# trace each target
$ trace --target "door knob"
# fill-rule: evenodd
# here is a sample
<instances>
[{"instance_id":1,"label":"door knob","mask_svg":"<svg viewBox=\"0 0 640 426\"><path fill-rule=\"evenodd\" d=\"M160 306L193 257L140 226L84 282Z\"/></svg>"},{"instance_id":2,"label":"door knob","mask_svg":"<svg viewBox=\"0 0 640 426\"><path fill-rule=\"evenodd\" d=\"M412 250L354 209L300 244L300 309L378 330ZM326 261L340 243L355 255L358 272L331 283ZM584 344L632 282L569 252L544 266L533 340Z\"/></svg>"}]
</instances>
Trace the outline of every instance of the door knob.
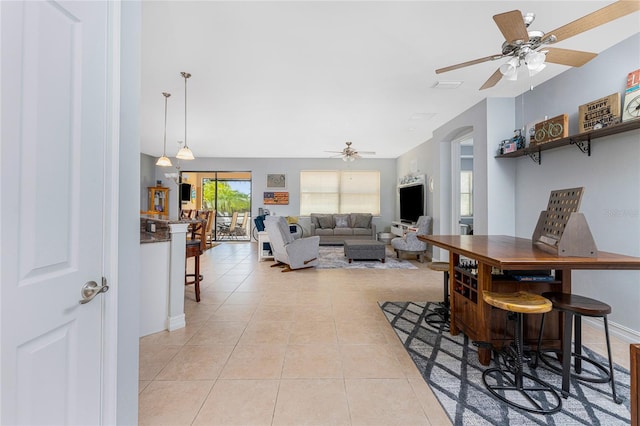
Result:
<instances>
[{"instance_id":1,"label":"door knob","mask_svg":"<svg viewBox=\"0 0 640 426\"><path fill-rule=\"evenodd\" d=\"M102 285L98 285L95 281L89 281L83 285L81 291L82 299L78 301L81 304L85 304L89 302L99 294L107 292L109 290L109 286L106 283L106 278L102 277Z\"/></svg>"}]
</instances>

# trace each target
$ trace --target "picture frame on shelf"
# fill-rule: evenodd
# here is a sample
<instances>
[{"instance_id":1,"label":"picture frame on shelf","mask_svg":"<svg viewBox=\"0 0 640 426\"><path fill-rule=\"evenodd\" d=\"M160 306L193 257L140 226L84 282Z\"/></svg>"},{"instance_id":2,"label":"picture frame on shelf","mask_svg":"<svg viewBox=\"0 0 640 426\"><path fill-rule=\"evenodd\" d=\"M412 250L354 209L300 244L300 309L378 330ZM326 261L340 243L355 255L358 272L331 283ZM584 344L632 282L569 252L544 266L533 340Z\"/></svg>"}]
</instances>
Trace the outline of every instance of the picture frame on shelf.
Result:
<instances>
[{"instance_id":1,"label":"picture frame on shelf","mask_svg":"<svg viewBox=\"0 0 640 426\"><path fill-rule=\"evenodd\" d=\"M287 185L286 184L286 173L268 173L266 176L266 189L286 189Z\"/></svg>"}]
</instances>

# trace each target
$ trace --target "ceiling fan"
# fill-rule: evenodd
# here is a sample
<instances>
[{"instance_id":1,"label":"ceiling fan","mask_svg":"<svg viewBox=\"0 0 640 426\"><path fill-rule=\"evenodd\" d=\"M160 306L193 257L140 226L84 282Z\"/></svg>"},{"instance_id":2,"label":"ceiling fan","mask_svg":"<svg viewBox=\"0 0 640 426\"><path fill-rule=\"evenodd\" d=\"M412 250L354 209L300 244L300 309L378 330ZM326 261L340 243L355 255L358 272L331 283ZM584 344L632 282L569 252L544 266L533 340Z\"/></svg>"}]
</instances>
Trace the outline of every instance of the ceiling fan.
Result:
<instances>
[{"instance_id":1,"label":"ceiling fan","mask_svg":"<svg viewBox=\"0 0 640 426\"><path fill-rule=\"evenodd\" d=\"M472 65L508 57L512 57L509 61L501 66L483 85L480 91L494 86L504 77L511 80L516 80L518 68L522 65L526 65L532 75L544 68L546 62L578 67L583 65L598 55L594 53L566 49L547 47L547 45L561 41L609 22L634 12L640 10L640 1L634 0L620 0L547 33L540 31L527 29L535 18L535 14L531 13L522 14L518 9L492 16L494 20L505 39L500 53L442 68L436 70L436 75L442 73Z\"/></svg>"},{"instance_id":2,"label":"ceiling fan","mask_svg":"<svg viewBox=\"0 0 640 426\"><path fill-rule=\"evenodd\" d=\"M337 157L342 157L343 161L347 162L351 162L356 159L361 158L361 155L375 155L375 152L369 151L358 151L351 147L352 142L346 142L347 147L340 151L325 151L325 152L337 154L332 156L332 158Z\"/></svg>"}]
</instances>

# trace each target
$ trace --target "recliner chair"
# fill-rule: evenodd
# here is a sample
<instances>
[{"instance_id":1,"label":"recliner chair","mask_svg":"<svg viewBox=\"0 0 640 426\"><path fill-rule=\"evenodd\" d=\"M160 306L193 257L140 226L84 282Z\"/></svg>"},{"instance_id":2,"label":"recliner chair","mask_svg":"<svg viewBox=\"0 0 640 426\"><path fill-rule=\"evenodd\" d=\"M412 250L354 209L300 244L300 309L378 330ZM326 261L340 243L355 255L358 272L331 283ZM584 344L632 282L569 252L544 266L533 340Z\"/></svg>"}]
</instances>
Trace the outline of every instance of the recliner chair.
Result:
<instances>
[{"instance_id":1,"label":"recliner chair","mask_svg":"<svg viewBox=\"0 0 640 426\"><path fill-rule=\"evenodd\" d=\"M423 263L425 255L429 258L433 257L430 252L431 246L424 242L418 239L418 235L430 235L432 232L432 218L429 216L420 216L416 224L417 231L410 231L405 234L404 237L398 237L391 240L391 244L399 258L401 252L412 254L416 254L420 262Z\"/></svg>"},{"instance_id":2,"label":"recliner chair","mask_svg":"<svg viewBox=\"0 0 640 426\"><path fill-rule=\"evenodd\" d=\"M275 266L285 266L283 272L299 269L312 267L318 265L319 246L320 236L315 236L296 239L294 235L290 232L289 226L285 218L281 216L267 216L264 222L275 261L277 262Z\"/></svg>"}]
</instances>

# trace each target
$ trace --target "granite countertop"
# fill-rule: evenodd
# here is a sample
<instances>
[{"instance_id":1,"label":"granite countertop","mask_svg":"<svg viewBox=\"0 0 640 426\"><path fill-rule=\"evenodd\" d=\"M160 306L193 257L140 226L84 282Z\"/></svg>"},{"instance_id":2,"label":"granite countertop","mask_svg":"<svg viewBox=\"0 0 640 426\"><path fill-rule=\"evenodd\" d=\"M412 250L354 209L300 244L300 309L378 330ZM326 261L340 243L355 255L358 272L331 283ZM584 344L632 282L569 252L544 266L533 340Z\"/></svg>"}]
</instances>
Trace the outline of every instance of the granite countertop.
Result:
<instances>
[{"instance_id":1,"label":"granite countertop","mask_svg":"<svg viewBox=\"0 0 640 426\"><path fill-rule=\"evenodd\" d=\"M161 215L155 215L141 214L139 218L149 220L159 223L172 224L185 223L189 224L190 223L194 223L199 221L199 219L182 219Z\"/></svg>"},{"instance_id":2,"label":"granite countertop","mask_svg":"<svg viewBox=\"0 0 640 426\"><path fill-rule=\"evenodd\" d=\"M152 232L141 231L140 234L140 242L141 244L146 243L152 243L170 241L171 239L167 234L151 233Z\"/></svg>"}]
</instances>

